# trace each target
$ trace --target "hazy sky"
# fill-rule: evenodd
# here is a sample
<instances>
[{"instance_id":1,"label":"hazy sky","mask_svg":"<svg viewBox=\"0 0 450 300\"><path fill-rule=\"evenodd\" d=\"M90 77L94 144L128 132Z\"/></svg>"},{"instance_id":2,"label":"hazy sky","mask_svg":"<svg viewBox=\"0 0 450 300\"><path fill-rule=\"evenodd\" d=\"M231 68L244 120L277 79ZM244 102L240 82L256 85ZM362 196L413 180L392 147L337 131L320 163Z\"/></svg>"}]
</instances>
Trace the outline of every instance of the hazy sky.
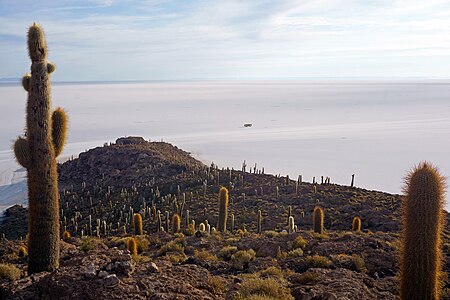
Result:
<instances>
[{"instance_id":1,"label":"hazy sky","mask_svg":"<svg viewBox=\"0 0 450 300\"><path fill-rule=\"evenodd\" d=\"M144 1L61 0L57 1L0 0L0 77L21 77L29 68L25 37L28 26L34 21L39 22L46 31L51 60L59 67L53 78L57 80L127 80L192 79L281 79L311 77L419 77L450 78L450 1L430 0L349 0L287 1L271 0L253 1L249 0L235 1L220 0L210 1L166 0Z\"/></svg>"}]
</instances>

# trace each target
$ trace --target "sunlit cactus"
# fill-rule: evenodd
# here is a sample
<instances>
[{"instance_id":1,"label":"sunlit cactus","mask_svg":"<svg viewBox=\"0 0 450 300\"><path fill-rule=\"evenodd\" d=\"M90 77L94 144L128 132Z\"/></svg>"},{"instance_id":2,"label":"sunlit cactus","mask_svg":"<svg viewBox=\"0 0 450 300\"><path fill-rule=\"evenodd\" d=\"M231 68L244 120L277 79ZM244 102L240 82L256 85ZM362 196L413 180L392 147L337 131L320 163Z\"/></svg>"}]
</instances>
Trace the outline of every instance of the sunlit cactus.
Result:
<instances>
[{"instance_id":1,"label":"sunlit cactus","mask_svg":"<svg viewBox=\"0 0 450 300\"><path fill-rule=\"evenodd\" d=\"M172 230L174 234L180 232L180 228L181 222L180 216L178 214L174 214L172 218Z\"/></svg>"},{"instance_id":2,"label":"sunlit cactus","mask_svg":"<svg viewBox=\"0 0 450 300\"><path fill-rule=\"evenodd\" d=\"M445 180L434 166L425 162L420 164L407 175L404 190L405 195L401 204L402 219L400 269L400 295L402 300L439 299L439 278L441 271L442 254L441 249L441 238L444 225L444 204Z\"/></svg>"},{"instance_id":3,"label":"sunlit cactus","mask_svg":"<svg viewBox=\"0 0 450 300\"><path fill-rule=\"evenodd\" d=\"M138 252L138 248L136 240L132 237L130 237L127 242L127 248L130 252L132 256L137 256Z\"/></svg>"},{"instance_id":4,"label":"sunlit cactus","mask_svg":"<svg viewBox=\"0 0 450 300\"><path fill-rule=\"evenodd\" d=\"M29 242L28 273L32 274L38 272L56 270L59 266L59 239L60 235L57 170L56 158L62 151L66 139L67 117L63 109L58 109L52 114L51 99L50 74L55 68L47 62L47 47L43 29L38 25L33 23L28 32L28 44L29 56L32 62L31 67L31 73L24 76L21 84L28 93L26 116L26 133L25 137L18 138L14 145L14 151L18 162L27 169L29 210Z\"/></svg>"},{"instance_id":5,"label":"sunlit cactus","mask_svg":"<svg viewBox=\"0 0 450 300\"><path fill-rule=\"evenodd\" d=\"M356 231L357 232L361 231L361 219L357 216L353 218L352 223L352 231Z\"/></svg>"},{"instance_id":6,"label":"sunlit cactus","mask_svg":"<svg viewBox=\"0 0 450 300\"><path fill-rule=\"evenodd\" d=\"M228 211L228 192L227 188L223 187L221 187L219 193L219 211L218 230L221 232L226 232L227 219Z\"/></svg>"},{"instance_id":7,"label":"sunlit cactus","mask_svg":"<svg viewBox=\"0 0 450 300\"><path fill-rule=\"evenodd\" d=\"M317 206L314 208L313 215L313 226L314 232L319 234L323 234L324 213L323 209L321 207Z\"/></svg>"},{"instance_id":8,"label":"sunlit cactus","mask_svg":"<svg viewBox=\"0 0 450 300\"><path fill-rule=\"evenodd\" d=\"M133 223L134 231L135 235L142 235L143 233L142 217L141 214L137 213L136 212L133 216Z\"/></svg>"}]
</instances>

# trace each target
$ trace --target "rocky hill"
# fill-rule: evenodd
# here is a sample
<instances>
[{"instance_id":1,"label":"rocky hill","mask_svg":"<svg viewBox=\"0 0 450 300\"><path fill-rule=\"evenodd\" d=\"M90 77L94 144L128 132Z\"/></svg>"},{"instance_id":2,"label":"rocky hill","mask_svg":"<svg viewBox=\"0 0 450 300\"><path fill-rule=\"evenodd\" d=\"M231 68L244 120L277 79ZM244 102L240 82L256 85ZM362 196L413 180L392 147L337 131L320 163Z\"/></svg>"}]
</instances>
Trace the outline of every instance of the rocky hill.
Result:
<instances>
[{"instance_id":1,"label":"rocky hill","mask_svg":"<svg viewBox=\"0 0 450 300\"><path fill-rule=\"evenodd\" d=\"M338 185L327 180L326 174L314 183L304 182L300 176L294 180L287 177L269 175L256 168L237 170L205 165L176 147L164 142L148 142L138 137L119 138L114 144L92 149L59 166L61 229L69 231L73 237L63 242L63 261L61 270L50 274L42 274L10 283L5 280L0 289L4 298L33 299L32 294L50 300L71 290L75 299L257 299L243 296L256 285L273 286L282 297L274 297L270 299L310 299L394 299L397 293L395 281L397 262L400 196L356 187ZM228 187L230 196L228 228L232 231L224 235L214 233L194 235L187 228L188 223L207 223L214 227L218 218L218 191L221 186ZM7 239L23 238L26 231L26 209L16 208L5 217L0 229ZM137 211L143 216L144 236L139 236L140 254L132 259L126 249L126 242L133 230L131 218ZM24 243L4 240L0 248L3 254L0 262L14 264L22 275L26 272L25 259L17 257L18 247ZM312 211L316 205L324 208L326 233L322 235L312 234ZM171 235L171 218L176 213L181 216L183 235ZM363 232L351 233L351 221L356 216L361 217ZM286 234L288 216L293 216L298 229L296 233ZM262 215L262 234L256 234L258 209ZM124 269L110 264L129 266Z\"/></svg>"}]
</instances>

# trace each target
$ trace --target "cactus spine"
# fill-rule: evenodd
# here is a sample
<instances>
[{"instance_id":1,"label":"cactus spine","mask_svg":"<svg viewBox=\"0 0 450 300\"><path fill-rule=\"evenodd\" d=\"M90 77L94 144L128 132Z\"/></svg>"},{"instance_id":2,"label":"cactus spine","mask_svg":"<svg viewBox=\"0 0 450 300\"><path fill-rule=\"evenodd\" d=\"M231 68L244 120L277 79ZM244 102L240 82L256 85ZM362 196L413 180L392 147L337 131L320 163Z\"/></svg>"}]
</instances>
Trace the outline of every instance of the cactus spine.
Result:
<instances>
[{"instance_id":1,"label":"cactus spine","mask_svg":"<svg viewBox=\"0 0 450 300\"><path fill-rule=\"evenodd\" d=\"M361 219L357 216L353 218L352 225L352 231L357 231L357 232L361 231Z\"/></svg>"},{"instance_id":2,"label":"cactus spine","mask_svg":"<svg viewBox=\"0 0 450 300\"><path fill-rule=\"evenodd\" d=\"M401 204L402 220L400 268L400 293L401 299L415 300L416 299L439 299L439 275L441 271L441 237L443 229L444 217L443 211L444 201L445 180L434 166L424 161L415 168L407 175L404 190L405 197L403 199Z\"/></svg>"},{"instance_id":3,"label":"cactus spine","mask_svg":"<svg viewBox=\"0 0 450 300\"><path fill-rule=\"evenodd\" d=\"M314 232L319 234L323 234L324 213L323 209L321 207L317 206L314 208L313 215L313 226Z\"/></svg>"},{"instance_id":4,"label":"cactus spine","mask_svg":"<svg viewBox=\"0 0 450 300\"><path fill-rule=\"evenodd\" d=\"M142 235L143 233L142 217L141 214L137 213L136 212L133 216L133 220L134 230L135 235Z\"/></svg>"},{"instance_id":5,"label":"cactus spine","mask_svg":"<svg viewBox=\"0 0 450 300\"><path fill-rule=\"evenodd\" d=\"M219 193L219 211L218 230L221 232L226 232L227 219L228 209L228 192L227 188L223 187L221 187Z\"/></svg>"},{"instance_id":6,"label":"cactus spine","mask_svg":"<svg viewBox=\"0 0 450 300\"><path fill-rule=\"evenodd\" d=\"M174 214L172 220L172 230L174 234L179 232L180 231L181 219L179 215L178 214Z\"/></svg>"},{"instance_id":7,"label":"cactus spine","mask_svg":"<svg viewBox=\"0 0 450 300\"><path fill-rule=\"evenodd\" d=\"M26 138L18 138L14 145L14 150L17 161L27 169L29 209L29 245L28 274L39 272L56 270L59 266L59 240L60 234L57 171L56 157L62 152L65 140L67 128L67 116L61 108L51 113L50 77L49 75L55 68L47 62L47 48L43 29L38 25L33 23L28 32L28 44L29 56L32 62L31 67L31 74L26 74L22 81L23 86L28 93L26 116Z\"/></svg>"}]
</instances>

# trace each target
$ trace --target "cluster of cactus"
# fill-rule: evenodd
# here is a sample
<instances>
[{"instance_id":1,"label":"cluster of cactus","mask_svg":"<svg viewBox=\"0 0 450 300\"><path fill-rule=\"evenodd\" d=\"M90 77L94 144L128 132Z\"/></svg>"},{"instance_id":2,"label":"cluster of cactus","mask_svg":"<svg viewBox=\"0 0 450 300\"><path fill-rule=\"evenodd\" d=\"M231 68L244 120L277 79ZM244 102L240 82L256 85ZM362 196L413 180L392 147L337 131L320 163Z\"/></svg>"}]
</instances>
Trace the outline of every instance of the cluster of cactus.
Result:
<instances>
[{"instance_id":1,"label":"cluster of cactus","mask_svg":"<svg viewBox=\"0 0 450 300\"><path fill-rule=\"evenodd\" d=\"M29 274L44 271L51 271L59 268L59 244L60 234L57 168L56 157L60 155L66 140L67 124L67 116L61 107L52 112L51 99L50 74L55 70L55 66L47 61L47 46L43 30L38 24L33 24L28 30L28 46L29 56L32 62L31 67L31 74L26 74L22 80L22 84L28 95L26 114L26 130L25 137L19 137L14 144L14 152L18 162L27 169L28 185L29 220L29 245L28 268Z\"/></svg>"}]
</instances>

